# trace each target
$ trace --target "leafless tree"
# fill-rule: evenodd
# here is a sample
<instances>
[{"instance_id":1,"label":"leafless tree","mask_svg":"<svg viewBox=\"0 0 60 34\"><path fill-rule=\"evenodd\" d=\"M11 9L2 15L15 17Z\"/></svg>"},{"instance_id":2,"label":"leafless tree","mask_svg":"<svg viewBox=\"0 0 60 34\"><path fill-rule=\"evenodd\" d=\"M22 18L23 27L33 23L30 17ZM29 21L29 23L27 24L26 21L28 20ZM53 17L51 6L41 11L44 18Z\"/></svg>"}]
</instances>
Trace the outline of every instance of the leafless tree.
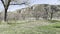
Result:
<instances>
[{"instance_id":1,"label":"leafless tree","mask_svg":"<svg viewBox=\"0 0 60 34\"><path fill-rule=\"evenodd\" d=\"M60 9L53 5L51 7L50 19L54 18L53 17L53 14L59 11L60 11Z\"/></svg>"},{"instance_id":2,"label":"leafless tree","mask_svg":"<svg viewBox=\"0 0 60 34\"><path fill-rule=\"evenodd\" d=\"M4 17L4 21L7 21L7 11L9 7L9 5L16 5L27 4L27 0L26 1L24 0L19 0L19 3L20 4L9 4L13 1L14 1L18 2L18 0L1 0L2 3L4 7L5 12Z\"/></svg>"},{"instance_id":3,"label":"leafless tree","mask_svg":"<svg viewBox=\"0 0 60 34\"><path fill-rule=\"evenodd\" d=\"M4 10L5 10L4 21L6 21L6 18L7 18L7 11L10 4L11 0L6 0L4 1L4 0L1 0L2 3L4 7ZM5 1L8 1L5 3ZM7 4L6 3L7 3Z\"/></svg>"},{"instance_id":4,"label":"leafless tree","mask_svg":"<svg viewBox=\"0 0 60 34\"><path fill-rule=\"evenodd\" d=\"M47 19L48 17L48 11L49 9L48 4L45 4L44 7L45 12L44 10L44 12L43 19Z\"/></svg>"}]
</instances>

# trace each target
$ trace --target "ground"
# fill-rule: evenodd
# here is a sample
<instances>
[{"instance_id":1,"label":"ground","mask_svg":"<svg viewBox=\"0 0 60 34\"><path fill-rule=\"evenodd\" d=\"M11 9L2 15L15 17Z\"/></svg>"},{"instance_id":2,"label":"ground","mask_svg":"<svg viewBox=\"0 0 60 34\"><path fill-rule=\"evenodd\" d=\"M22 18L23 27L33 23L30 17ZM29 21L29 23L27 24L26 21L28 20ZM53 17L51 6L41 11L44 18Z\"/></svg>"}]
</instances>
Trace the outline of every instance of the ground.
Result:
<instances>
[{"instance_id":1,"label":"ground","mask_svg":"<svg viewBox=\"0 0 60 34\"><path fill-rule=\"evenodd\" d=\"M56 20L47 20L49 21L45 20L34 20L36 21L30 20L25 21L27 20L23 21L12 21L5 23L7 24L3 23L5 24L1 23L0 26L0 34L60 34L60 21Z\"/></svg>"}]
</instances>

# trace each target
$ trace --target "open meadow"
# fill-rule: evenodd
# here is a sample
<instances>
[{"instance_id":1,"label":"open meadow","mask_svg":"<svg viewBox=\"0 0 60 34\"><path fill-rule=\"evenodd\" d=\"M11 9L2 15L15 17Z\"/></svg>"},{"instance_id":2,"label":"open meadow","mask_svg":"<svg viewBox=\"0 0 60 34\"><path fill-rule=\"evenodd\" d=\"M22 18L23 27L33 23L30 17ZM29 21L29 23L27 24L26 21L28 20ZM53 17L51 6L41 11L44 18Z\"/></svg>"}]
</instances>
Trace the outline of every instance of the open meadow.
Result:
<instances>
[{"instance_id":1,"label":"open meadow","mask_svg":"<svg viewBox=\"0 0 60 34\"><path fill-rule=\"evenodd\" d=\"M5 23L7 22L3 23L1 21L0 26L0 34L60 34L60 21L56 20L47 20L49 21L45 20L40 20L30 21L32 20L26 21L27 20L23 21L12 21Z\"/></svg>"}]
</instances>

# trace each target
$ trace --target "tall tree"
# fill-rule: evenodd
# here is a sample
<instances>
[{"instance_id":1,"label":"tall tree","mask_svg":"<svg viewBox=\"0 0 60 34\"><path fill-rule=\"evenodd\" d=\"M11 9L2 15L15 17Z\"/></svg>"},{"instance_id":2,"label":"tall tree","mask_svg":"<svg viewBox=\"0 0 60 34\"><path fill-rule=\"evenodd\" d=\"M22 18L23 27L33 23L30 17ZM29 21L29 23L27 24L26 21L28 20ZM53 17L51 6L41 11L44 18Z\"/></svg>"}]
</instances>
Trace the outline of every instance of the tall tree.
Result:
<instances>
[{"instance_id":1,"label":"tall tree","mask_svg":"<svg viewBox=\"0 0 60 34\"><path fill-rule=\"evenodd\" d=\"M10 2L14 1L18 2L18 0L1 0L2 3L4 7L5 12L4 17L4 21L7 21L7 11L9 7L9 5L16 5L27 4L27 1L23 0L19 0L19 4L10 4Z\"/></svg>"}]
</instances>

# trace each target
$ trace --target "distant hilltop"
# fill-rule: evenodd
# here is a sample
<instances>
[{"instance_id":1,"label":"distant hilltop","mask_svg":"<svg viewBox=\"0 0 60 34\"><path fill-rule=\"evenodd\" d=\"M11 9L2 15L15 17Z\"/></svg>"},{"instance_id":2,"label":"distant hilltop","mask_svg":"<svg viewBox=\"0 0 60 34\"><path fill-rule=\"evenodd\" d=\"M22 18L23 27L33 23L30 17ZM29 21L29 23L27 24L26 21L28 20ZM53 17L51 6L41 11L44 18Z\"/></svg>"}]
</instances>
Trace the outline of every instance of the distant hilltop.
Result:
<instances>
[{"instance_id":1,"label":"distant hilltop","mask_svg":"<svg viewBox=\"0 0 60 34\"><path fill-rule=\"evenodd\" d=\"M50 18L50 16L53 10L54 16L53 14L53 18L57 17L55 18L60 18L60 5L55 5L43 4L36 4L25 8L14 10L16 11L8 11L7 16L7 20L19 20L24 19L22 20L27 19L31 19L29 18L33 19L31 18L38 18L36 19L41 18ZM3 20L3 14L4 16L3 12L5 12L4 11L0 12L0 19ZM46 17L47 16L49 17Z\"/></svg>"},{"instance_id":2,"label":"distant hilltop","mask_svg":"<svg viewBox=\"0 0 60 34\"><path fill-rule=\"evenodd\" d=\"M44 4L33 4L35 5L25 7L23 8L17 9L13 11L7 11L9 12L13 12L17 11L18 12L22 10L28 10L32 8L36 7L40 6L38 7L42 6L42 7L46 6L46 5L50 7L53 6L58 7L59 9L60 5L56 5ZM4 10L1 10L0 12L3 11L4 13Z\"/></svg>"},{"instance_id":3,"label":"distant hilltop","mask_svg":"<svg viewBox=\"0 0 60 34\"><path fill-rule=\"evenodd\" d=\"M60 9L60 5L56 5L44 4L34 4L36 5L29 6L25 8L15 10L15 11L20 13L21 12L26 11L30 11L35 9L36 10L40 9L44 10L44 8L47 8L47 11L49 9L50 11L52 6L53 7L57 10L59 10ZM13 10L12 12L14 12Z\"/></svg>"}]
</instances>

